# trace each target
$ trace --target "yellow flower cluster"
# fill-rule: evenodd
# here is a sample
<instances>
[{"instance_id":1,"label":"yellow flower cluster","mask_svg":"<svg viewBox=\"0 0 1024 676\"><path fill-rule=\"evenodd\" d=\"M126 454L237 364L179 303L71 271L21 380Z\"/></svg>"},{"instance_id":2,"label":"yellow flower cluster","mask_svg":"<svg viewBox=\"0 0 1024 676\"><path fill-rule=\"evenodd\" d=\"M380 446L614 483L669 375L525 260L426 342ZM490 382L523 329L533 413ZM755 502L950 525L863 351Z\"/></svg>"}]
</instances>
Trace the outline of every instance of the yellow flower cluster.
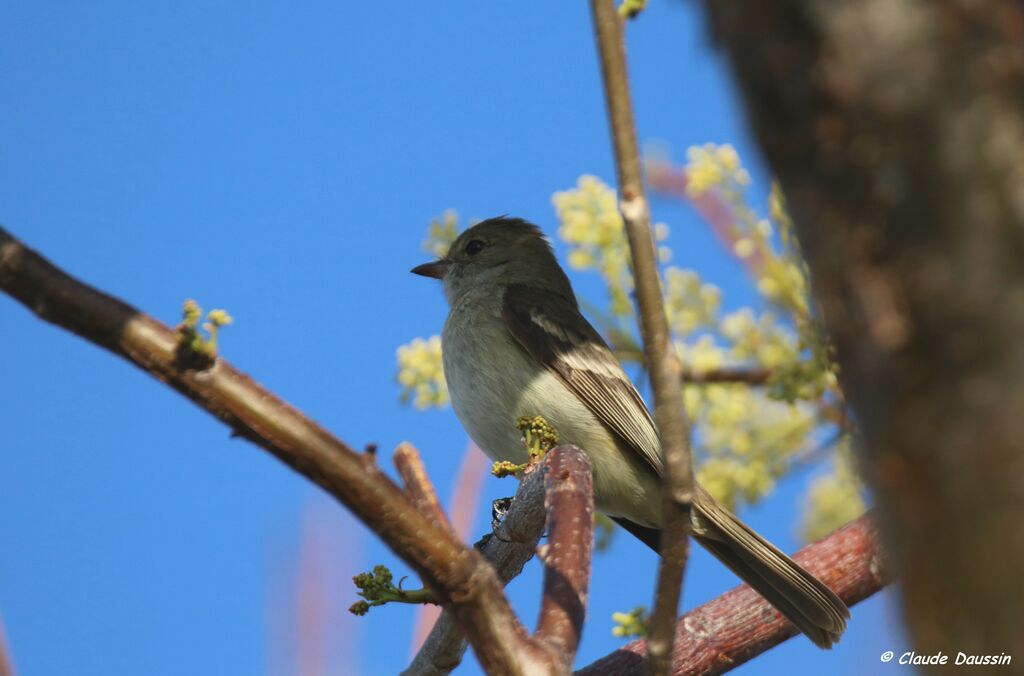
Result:
<instances>
[{"instance_id":1,"label":"yellow flower cluster","mask_svg":"<svg viewBox=\"0 0 1024 676\"><path fill-rule=\"evenodd\" d=\"M726 315L721 322L721 333L732 342L731 356L735 362L749 363L772 370L780 368L797 361L800 357L795 335L788 328L777 323L775 315L768 311L757 318L749 307Z\"/></svg>"},{"instance_id":2,"label":"yellow flower cluster","mask_svg":"<svg viewBox=\"0 0 1024 676\"><path fill-rule=\"evenodd\" d=\"M702 146L692 146L687 151L687 162L686 170L688 179L687 192L692 197L697 197L710 190L734 189L739 190L749 185L751 181L750 175L742 166L738 154L731 144L719 145L709 143Z\"/></svg>"},{"instance_id":3,"label":"yellow flower cluster","mask_svg":"<svg viewBox=\"0 0 1024 676\"><path fill-rule=\"evenodd\" d=\"M675 341L676 348L682 362L687 368L689 372L699 376L711 371L723 368L726 364L727 356L726 352L715 340L713 336L705 334L691 342Z\"/></svg>"},{"instance_id":4,"label":"yellow flower cluster","mask_svg":"<svg viewBox=\"0 0 1024 676\"><path fill-rule=\"evenodd\" d=\"M646 608L642 606L637 606L632 611L626 612L616 612L612 614L612 619L615 625L612 630L613 636L627 638L647 636L647 622L648 620Z\"/></svg>"},{"instance_id":5,"label":"yellow flower cluster","mask_svg":"<svg viewBox=\"0 0 1024 676\"><path fill-rule=\"evenodd\" d=\"M401 387L400 397L404 404L411 402L418 409L443 406L448 403L448 392L441 359L441 341L439 336L433 336L428 339L417 338L405 345L400 346L397 351L398 369L397 379Z\"/></svg>"},{"instance_id":6,"label":"yellow flower cluster","mask_svg":"<svg viewBox=\"0 0 1024 676\"><path fill-rule=\"evenodd\" d=\"M732 251L746 266L754 277L756 287L761 295L784 314L795 330L795 335L778 325L770 314L754 321L751 314L726 317L723 328L732 330L729 338L738 344L740 352L732 356L740 360L751 359L773 372L769 390L775 397L790 401L797 399L816 400L827 394L837 395L835 367L811 309L808 268L803 260L779 185L773 185L769 198L769 219L762 218L750 207L747 191L751 179L732 146L709 144L688 149L688 163L685 168L688 179L687 192L694 197L712 193L727 204L732 218L725 232L719 232L729 243Z\"/></svg>"},{"instance_id":7,"label":"yellow flower cluster","mask_svg":"<svg viewBox=\"0 0 1024 676\"><path fill-rule=\"evenodd\" d=\"M684 338L700 328L707 328L713 325L721 305L721 291L716 285L702 282L698 273L692 270L669 267L665 273L665 298L666 312L670 326L677 337Z\"/></svg>"},{"instance_id":8,"label":"yellow flower cluster","mask_svg":"<svg viewBox=\"0 0 1024 676\"><path fill-rule=\"evenodd\" d=\"M630 295L633 288L633 278L630 266L630 253L615 191L595 176L585 175L579 178L576 188L555 193L552 199L560 224L559 237L570 246L568 261L571 267L581 270L594 269L600 273L606 284L610 298L610 312L616 319L632 318ZM662 223L655 226L656 241L667 239L668 229ZM670 255L669 249L662 248L658 251L664 263Z\"/></svg>"},{"instance_id":9,"label":"yellow flower cluster","mask_svg":"<svg viewBox=\"0 0 1024 676\"><path fill-rule=\"evenodd\" d=\"M422 245L423 250L440 258L447 254L450 246L457 236L458 232L458 220L457 213L453 210L446 210L440 218L432 219L428 226L427 236Z\"/></svg>"},{"instance_id":10,"label":"yellow flower cluster","mask_svg":"<svg viewBox=\"0 0 1024 676\"><path fill-rule=\"evenodd\" d=\"M830 472L815 479L812 484L805 498L805 512L801 529L804 538L809 541L817 540L861 515L866 509L859 481L854 470L851 454L845 443L843 448L835 455Z\"/></svg>"},{"instance_id":11,"label":"yellow flower cluster","mask_svg":"<svg viewBox=\"0 0 1024 676\"><path fill-rule=\"evenodd\" d=\"M741 384L716 384L707 386L689 385L685 387L685 399L688 413L694 423L695 441L699 462L698 479L710 492L731 507L741 502L754 503L774 489L775 481L789 471L793 461L809 445L809 438L817 423L812 407L802 404L791 404L770 399L760 390Z\"/></svg>"},{"instance_id":12,"label":"yellow flower cluster","mask_svg":"<svg viewBox=\"0 0 1024 676\"><path fill-rule=\"evenodd\" d=\"M792 224L785 212L781 192L774 185L770 202L771 220L761 218L750 208L746 190L750 183L750 175L743 167L735 150L731 145L707 144L690 148L687 152L688 162L685 168L688 179L687 192L690 197L696 197L713 192L729 206L733 219L729 232L723 234L729 239L733 253L746 263L755 277L758 290L768 300L801 317L809 316L806 266L793 246ZM779 228L783 247L781 252L777 249L772 238L774 230L772 220Z\"/></svg>"}]
</instances>

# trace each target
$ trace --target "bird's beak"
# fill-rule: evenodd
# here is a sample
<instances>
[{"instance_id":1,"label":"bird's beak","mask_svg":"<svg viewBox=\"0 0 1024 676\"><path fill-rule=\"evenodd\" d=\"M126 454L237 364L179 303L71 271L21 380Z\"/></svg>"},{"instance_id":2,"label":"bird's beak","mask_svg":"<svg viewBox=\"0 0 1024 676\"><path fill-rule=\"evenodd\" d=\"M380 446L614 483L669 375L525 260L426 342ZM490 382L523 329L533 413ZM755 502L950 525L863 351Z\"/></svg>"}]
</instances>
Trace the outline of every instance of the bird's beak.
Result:
<instances>
[{"instance_id":1,"label":"bird's beak","mask_svg":"<svg viewBox=\"0 0 1024 676\"><path fill-rule=\"evenodd\" d=\"M418 275L439 279L443 279L451 264L449 260L443 258L438 260L420 265L413 268L411 272Z\"/></svg>"}]
</instances>

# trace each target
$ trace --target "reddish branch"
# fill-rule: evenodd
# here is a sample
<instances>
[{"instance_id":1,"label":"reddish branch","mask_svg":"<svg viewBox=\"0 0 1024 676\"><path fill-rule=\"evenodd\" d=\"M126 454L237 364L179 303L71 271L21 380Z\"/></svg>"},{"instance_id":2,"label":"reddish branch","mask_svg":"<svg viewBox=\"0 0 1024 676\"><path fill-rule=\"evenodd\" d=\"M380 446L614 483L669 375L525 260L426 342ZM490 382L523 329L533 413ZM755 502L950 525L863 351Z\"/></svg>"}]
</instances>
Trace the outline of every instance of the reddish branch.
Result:
<instances>
[{"instance_id":1,"label":"reddish branch","mask_svg":"<svg viewBox=\"0 0 1024 676\"><path fill-rule=\"evenodd\" d=\"M795 635L798 631L763 598L746 585L742 585L682 616L676 625L676 638L672 674L721 674L734 668ZM850 606L879 591L886 582L882 569L876 534L869 517L866 515L825 538L801 550L792 558L830 587ZM646 642L639 639L576 672L582 676L642 674Z\"/></svg>"},{"instance_id":2,"label":"reddish branch","mask_svg":"<svg viewBox=\"0 0 1024 676\"><path fill-rule=\"evenodd\" d=\"M119 355L181 393L231 427L234 433L259 445L330 493L380 536L393 551L411 566L454 614L485 669L494 673L563 672L571 663L578 640L577 618L581 622L589 569L574 576L565 566L583 560L571 544L555 550L549 564L549 575L565 576L569 584L548 586L564 607L573 609L567 616L548 601L544 605L554 617L542 621L537 638L530 638L512 612L497 576L479 553L458 541L447 526L419 510L414 500L379 470L372 454L359 454L222 359L203 360L182 346L177 332L117 299L77 281L0 229L0 288L43 319L64 328ZM552 482L588 483L571 472L552 473ZM553 463L562 455L584 456L578 449L562 447L553 452ZM589 527L575 532L582 539L577 547L589 548L592 537ZM572 530L562 527L557 533L571 536ZM554 495L560 495L557 485L548 484ZM574 471L580 468L565 458Z\"/></svg>"},{"instance_id":3,"label":"reddish branch","mask_svg":"<svg viewBox=\"0 0 1024 676\"><path fill-rule=\"evenodd\" d=\"M648 204L645 196L628 79L622 21L613 0L590 0L619 182L620 207L630 248L645 360L654 395L654 415L662 447L664 461L663 516L661 526L661 558L650 628L650 673L666 674L671 664L674 619L678 610L682 581L687 558L690 509L694 485L688 421L684 410L679 361L671 340L660 282Z\"/></svg>"},{"instance_id":4,"label":"reddish branch","mask_svg":"<svg viewBox=\"0 0 1024 676\"><path fill-rule=\"evenodd\" d=\"M592 473L588 456L576 446L564 445L556 448L544 459L546 464L544 505L547 516L548 541L539 553L545 569L543 599L536 633L538 638L563 659L561 666L568 672L578 647L584 621L590 573L594 523Z\"/></svg>"}]
</instances>

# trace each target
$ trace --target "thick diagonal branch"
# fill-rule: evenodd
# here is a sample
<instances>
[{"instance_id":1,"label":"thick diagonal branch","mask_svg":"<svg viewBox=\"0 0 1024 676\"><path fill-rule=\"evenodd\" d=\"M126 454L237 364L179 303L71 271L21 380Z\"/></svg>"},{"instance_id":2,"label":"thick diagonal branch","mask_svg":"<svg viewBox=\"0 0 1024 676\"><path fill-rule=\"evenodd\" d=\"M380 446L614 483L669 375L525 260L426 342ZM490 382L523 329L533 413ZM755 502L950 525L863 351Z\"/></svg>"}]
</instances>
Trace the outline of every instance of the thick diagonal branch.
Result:
<instances>
[{"instance_id":1,"label":"thick diagonal branch","mask_svg":"<svg viewBox=\"0 0 1024 676\"><path fill-rule=\"evenodd\" d=\"M672 342L664 307L648 205L645 196L627 72L622 20L612 0L590 0L601 64L607 106L614 146L622 212L631 252L646 364L654 394L654 411L665 463L660 567L650 626L650 668L652 674L666 674L671 662L674 622L681 593L681 585L687 557L690 507L693 493L693 477L689 430L684 410L679 361Z\"/></svg>"},{"instance_id":2,"label":"thick diagonal branch","mask_svg":"<svg viewBox=\"0 0 1024 676\"><path fill-rule=\"evenodd\" d=\"M372 454L359 454L224 360L193 359L174 330L117 299L75 280L0 229L0 288L43 319L67 329L125 359L181 393L231 427L235 433L259 445L330 493L380 536L383 541L415 570L453 613L486 670L497 673L562 672L573 657L578 635L571 624L559 621L532 639L512 613L497 576L479 553L458 541L449 528L418 508L412 499L379 470ZM586 586L573 576L575 597L565 593L564 603L570 606L585 598ZM570 573L562 568L565 558L556 557L556 571L566 576ZM549 643L573 649L571 653L554 653ZM592 535L589 530L579 532L588 548ZM575 448L569 455L585 455Z\"/></svg>"},{"instance_id":3,"label":"thick diagonal branch","mask_svg":"<svg viewBox=\"0 0 1024 676\"><path fill-rule=\"evenodd\" d=\"M671 673L712 675L727 672L795 635L798 630L763 598L746 585L742 585L682 616L676 624L676 640ZM885 583L876 534L869 517L867 514L823 539L796 552L794 559L838 594L847 605L852 605L876 593ZM576 672L582 676L637 675L642 673L646 642L639 639Z\"/></svg>"}]
</instances>

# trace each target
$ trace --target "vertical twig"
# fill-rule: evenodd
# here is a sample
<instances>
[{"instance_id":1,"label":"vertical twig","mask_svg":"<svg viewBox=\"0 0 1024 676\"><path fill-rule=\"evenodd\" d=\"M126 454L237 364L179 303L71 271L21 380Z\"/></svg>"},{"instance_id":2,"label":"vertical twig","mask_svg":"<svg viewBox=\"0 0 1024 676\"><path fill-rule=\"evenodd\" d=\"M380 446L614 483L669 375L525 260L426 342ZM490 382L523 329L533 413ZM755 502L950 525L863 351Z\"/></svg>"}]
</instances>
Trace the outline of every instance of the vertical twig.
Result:
<instances>
[{"instance_id":1,"label":"vertical twig","mask_svg":"<svg viewBox=\"0 0 1024 676\"><path fill-rule=\"evenodd\" d=\"M403 442L396 449L393 455L392 461L403 482L406 492L423 514L451 532L455 534L438 498L435 490L427 475L421 458L417 450L409 442Z\"/></svg>"},{"instance_id":2,"label":"vertical twig","mask_svg":"<svg viewBox=\"0 0 1024 676\"><path fill-rule=\"evenodd\" d=\"M649 674L665 674L670 670L675 622L688 550L689 517L693 486L689 432L678 375L681 371L671 340L664 308L647 203L644 192L638 148L634 126L626 63L622 21L612 0L591 0L611 131L614 144L622 213L631 251L646 363L654 393L654 411L665 460L661 560L648 643Z\"/></svg>"},{"instance_id":3,"label":"vertical twig","mask_svg":"<svg viewBox=\"0 0 1024 676\"><path fill-rule=\"evenodd\" d=\"M488 459L471 440L465 450L460 468L456 476L454 488L448 507L452 527L457 537L463 541L468 541L480 500L480 496L488 466ZM419 607L415 623L411 645L411 655L416 656L426 641L434 632L433 628L439 623L443 610L438 606L427 604ZM465 642L462 638L459 654L464 650ZM450 616L448 622L455 622ZM486 548L483 555L488 556Z\"/></svg>"}]
</instances>

